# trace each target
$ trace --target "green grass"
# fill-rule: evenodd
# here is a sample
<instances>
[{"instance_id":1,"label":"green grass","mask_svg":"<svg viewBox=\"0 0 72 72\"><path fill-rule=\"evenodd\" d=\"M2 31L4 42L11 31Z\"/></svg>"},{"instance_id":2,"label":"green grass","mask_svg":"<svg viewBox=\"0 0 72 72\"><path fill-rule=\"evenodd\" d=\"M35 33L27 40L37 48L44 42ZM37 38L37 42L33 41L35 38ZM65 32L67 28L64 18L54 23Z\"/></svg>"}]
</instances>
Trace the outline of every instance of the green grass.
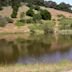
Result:
<instances>
[{"instance_id":1,"label":"green grass","mask_svg":"<svg viewBox=\"0 0 72 72\"><path fill-rule=\"evenodd\" d=\"M48 20L50 21L43 22L43 24L39 24L35 23L36 24L30 24L29 28L35 30L43 30L45 28L43 27L53 28L54 26L54 21Z\"/></svg>"},{"instance_id":2,"label":"green grass","mask_svg":"<svg viewBox=\"0 0 72 72\"><path fill-rule=\"evenodd\" d=\"M60 19L60 26L59 24L60 29L72 29L72 19L70 18L64 18Z\"/></svg>"},{"instance_id":3,"label":"green grass","mask_svg":"<svg viewBox=\"0 0 72 72\"><path fill-rule=\"evenodd\" d=\"M24 26L24 23L19 21L19 19L16 23L16 26L21 27L19 26Z\"/></svg>"}]
</instances>

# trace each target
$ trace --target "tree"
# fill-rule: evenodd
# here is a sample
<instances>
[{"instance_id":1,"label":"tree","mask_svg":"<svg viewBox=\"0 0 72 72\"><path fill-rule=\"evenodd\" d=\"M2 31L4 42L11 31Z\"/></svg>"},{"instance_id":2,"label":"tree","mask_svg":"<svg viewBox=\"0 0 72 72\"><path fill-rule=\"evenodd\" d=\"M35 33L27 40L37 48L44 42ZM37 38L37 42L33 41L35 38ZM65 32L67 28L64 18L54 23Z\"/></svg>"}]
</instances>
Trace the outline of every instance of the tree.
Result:
<instances>
[{"instance_id":1,"label":"tree","mask_svg":"<svg viewBox=\"0 0 72 72\"><path fill-rule=\"evenodd\" d=\"M63 2L60 3L60 4L56 6L56 9L65 11L70 12L72 12L71 8L72 6L69 4L67 4Z\"/></svg>"},{"instance_id":2,"label":"tree","mask_svg":"<svg viewBox=\"0 0 72 72\"><path fill-rule=\"evenodd\" d=\"M45 4L44 3L44 0L23 0L21 1L26 2L30 4L41 5Z\"/></svg>"},{"instance_id":3,"label":"tree","mask_svg":"<svg viewBox=\"0 0 72 72\"><path fill-rule=\"evenodd\" d=\"M12 18L16 18L18 9L20 6L20 1L18 0L11 0L11 5L13 9L13 13L11 15Z\"/></svg>"},{"instance_id":4,"label":"tree","mask_svg":"<svg viewBox=\"0 0 72 72\"><path fill-rule=\"evenodd\" d=\"M44 5L45 3L45 6L52 8L55 8L57 5L57 3L52 1L45 1Z\"/></svg>"},{"instance_id":5,"label":"tree","mask_svg":"<svg viewBox=\"0 0 72 72\"><path fill-rule=\"evenodd\" d=\"M33 9L30 8L26 13L26 15L33 17L34 13Z\"/></svg>"},{"instance_id":6,"label":"tree","mask_svg":"<svg viewBox=\"0 0 72 72\"><path fill-rule=\"evenodd\" d=\"M41 10L40 13L42 17L43 20L51 20L51 16L50 12L49 12L46 10Z\"/></svg>"}]
</instances>

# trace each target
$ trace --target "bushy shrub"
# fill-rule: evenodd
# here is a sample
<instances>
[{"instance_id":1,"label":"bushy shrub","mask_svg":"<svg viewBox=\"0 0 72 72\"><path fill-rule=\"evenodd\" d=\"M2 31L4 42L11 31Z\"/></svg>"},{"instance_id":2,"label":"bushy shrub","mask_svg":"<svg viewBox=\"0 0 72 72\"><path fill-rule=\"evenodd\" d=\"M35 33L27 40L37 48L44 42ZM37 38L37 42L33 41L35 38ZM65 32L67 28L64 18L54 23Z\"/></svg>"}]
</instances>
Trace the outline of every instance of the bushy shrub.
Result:
<instances>
[{"instance_id":1,"label":"bushy shrub","mask_svg":"<svg viewBox=\"0 0 72 72\"><path fill-rule=\"evenodd\" d=\"M29 18L31 19L27 19L26 22L27 23L33 23L34 22L33 19Z\"/></svg>"},{"instance_id":2,"label":"bushy shrub","mask_svg":"<svg viewBox=\"0 0 72 72\"><path fill-rule=\"evenodd\" d=\"M64 19L60 19L59 29L60 27L61 30L64 29L62 30L67 29L72 29L72 19L70 18L62 18Z\"/></svg>"},{"instance_id":3,"label":"bushy shrub","mask_svg":"<svg viewBox=\"0 0 72 72\"><path fill-rule=\"evenodd\" d=\"M11 15L12 18L16 18L17 14L17 11L13 11L13 13Z\"/></svg>"},{"instance_id":4,"label":"bushy shrub","mask_svg":"<svg viewBox=\"0 0 72 72\"><path fill-rule=\"evenodd\" d=\"M25 20L21 19L23 20L17 20L16 25L16 26L21 27L19 26L24 26L25 22Z\"/></svg>"},{"instance_id":5,"label":"bushy shrub","mask_svg":"<svg viewBox=\"0 0 72 72\"><path fill-rule=\"evenodd\" d=\"M21 12L20 17L21 19L25 17L25 13L23 12Z\"/></svg>"},{"instance_id":6,"label":"bushy shrub","mask_svg":"<svg viewBox=\"0 0 72 72\"><path fill-rule=\"evenodd\" d=\"M50 12L49 12L46 10L41 10L40 13L42 17L43 20L51 20L51 16Z\"/></svg>"},{"instance_id":7,"label":"bushy shrub","mask_svg":"<svg viewBox=\"0 0 72 72\"><path fill-rule=\"evenodd\" d=\"M0 27L2 27L6 26L7 22L8 23L6 19L4 17L0 16Z\"/></svg>"},{"instance_id":8,"label":"bushy shrub","mask_svg":"<svg viewBox=\"0 0 72 72\"><path fill-rule=\"evenodd\" d=\"M33 19L34 22L40 21L42 18L41 14L39 12L38 14L34 14Z\"/></svg>"},{"instance_id":9,"label":"bushy shrub","mask_svg":"<svg viewBox=\"0 0 72 72\"><path fill-rule=\"evenodd\" d=\"M29 16L33 17L34 13L33 9L30 8L26 13L27 16Z\"/></svg>"},{"instance_id":10,"label":"bushy shrub","mask_svg":"<svg viewBox=\"0 0 72 72\"><path fill-rule=\"evenodd\" d=\"M34 9L39 11L40 9L40 8L37 4L34 8Z\"/></svg>"},{"instance_id":11,"label":"bushy shrub","mask_svg":"<svg viewBox=\"0 0 72 72\"><path fill-rule=\"evenodd\" d=\"M2 6L0 4L0 10L3 10Z\"/></svg>"},{"instance_id":12,"label":"bushy shrub","mask_svg":"<svg viewBox=\"0 0 72 72\"><path fill-rule=\"evenodd\" d=\"M25 20L23 19L18 20L23 23L25 23Z\"/></svg>"},{"instance_id":13,"label":"bushy shrub","mask_svg":"<svg viewBox=\"0 0 72 72\"><path fill-rule=\"evenodd\" d=\"M62 14L60 14L56 16L64 18L66 17Z\"/></svg>"},{"instance_id":14,"label":"bushy shrub","mask_svg":"<svg viewBox=\"0 0 72 72\"><path fill-rule=\"evenodd\" d=\"M13 23L13 19L9 18L10 17L5 17L8 22L9 23Z\"/></svg>"},{"instance_id":15,"label":"bushy shrub","mask_svg":"<svg viewBox=\"0 0 72 72\"><path fill-rule=\"evenodd\" d=\"M11 2L10 0L11 6L13 10L13 11L11 15L12 18L16 18L18 10L21 5L19 0L11 0Z\"/></svg>"},{"instance_id":16,"label":"bushy shrub","mask_svg":"<svg viewBox=\"0 0 72 72\"><path fill-rule=\"evenodd\" d=\"M33 8L33 5L30 3L28 3L27 6L31 8Z\"/></svg>"},{"instance_id":17,"label":"bushy shrub","mask_svg":"<svg viewBox=\"0 0 72 72\"><path fill-rule=\"evenodd\" d=\"M53 29L48 28L50 27L45 26L44 29L44 34L53 33Z\"/></svg>"}]
</instances>

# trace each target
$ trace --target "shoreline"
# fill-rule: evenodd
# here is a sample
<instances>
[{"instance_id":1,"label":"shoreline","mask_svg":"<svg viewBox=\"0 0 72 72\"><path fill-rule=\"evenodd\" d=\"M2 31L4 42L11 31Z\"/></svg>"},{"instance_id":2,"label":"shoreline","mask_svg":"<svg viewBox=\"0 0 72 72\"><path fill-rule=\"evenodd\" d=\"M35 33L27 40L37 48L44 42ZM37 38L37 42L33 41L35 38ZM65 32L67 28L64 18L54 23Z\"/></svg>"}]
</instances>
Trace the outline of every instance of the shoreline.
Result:
<instances>
[{"instance_id":1,"label":"shoreline","mask_svg":"<svg viewBox=\"0 0 72 72\"><path fill-rule=\"evenodd\" d=\"M67 61L62 61L61 63L55 64L20 64L10 65L0 66L0 71L3 72L67 72L67 71L72 69L72 63Z\"/></svg>"}]
</instances>

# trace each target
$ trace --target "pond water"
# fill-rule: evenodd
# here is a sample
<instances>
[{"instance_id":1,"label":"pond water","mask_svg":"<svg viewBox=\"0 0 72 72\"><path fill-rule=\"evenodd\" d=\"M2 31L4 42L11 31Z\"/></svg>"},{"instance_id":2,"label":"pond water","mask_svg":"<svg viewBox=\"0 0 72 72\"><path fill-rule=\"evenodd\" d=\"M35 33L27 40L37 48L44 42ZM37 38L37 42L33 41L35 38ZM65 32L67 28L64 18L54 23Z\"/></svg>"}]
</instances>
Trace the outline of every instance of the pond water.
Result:
<instances>
[{"instance_id":1,"label":"pond water","mask_svg":"<svg viewBox=\"0 0 72 72\"><path fill-rule=\"evenodd\" d=\"M24 34L20 35L0 35L0 64L5 64L20 63L24 64L35 63L55 63L59 62L63 60L68 60L72 61L72 35L58 35L57 37L51 34L47 35L27 35Z\"/></svg>"}]
</instances>

